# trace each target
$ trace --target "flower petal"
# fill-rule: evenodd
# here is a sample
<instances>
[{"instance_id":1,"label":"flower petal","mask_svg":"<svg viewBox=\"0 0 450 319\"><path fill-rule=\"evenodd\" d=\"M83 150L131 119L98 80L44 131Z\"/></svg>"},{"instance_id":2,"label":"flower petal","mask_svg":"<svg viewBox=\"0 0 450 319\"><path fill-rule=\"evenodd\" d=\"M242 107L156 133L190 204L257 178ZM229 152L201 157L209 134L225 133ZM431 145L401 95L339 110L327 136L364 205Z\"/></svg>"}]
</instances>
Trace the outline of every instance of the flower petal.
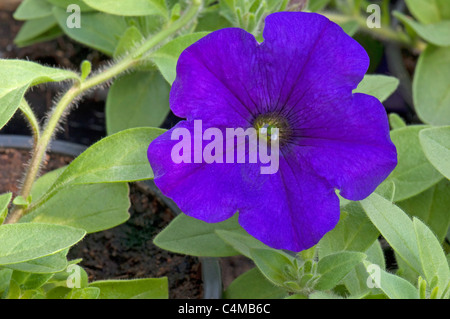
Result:
<instances>
[{"instance_id":1,"label":"flower petal","mask_svg":"<svg viewBox=\"0 0 450 319\"><path fill-rule=\"evenodd\" d=\"M338 221L340 213L339 200L333 189L326 180L318 176L304 163L298 162L290 158L281 157L279 173L271 175L255 177L255 183L264 185L257 191L259 200L254 202L251 207L239 209L239 223L248 233L271 247L279 249L285 249L297 252L312 247L329 231L334 228ZM253 187L254 193L257 188Z\"/></svg>"},{"instance_id":2,"label":"flower petal","mask_svg":"<svg viewBox=\"0 0 450 319\"><path fill-rule=\"evenodd\" d=\"M269 15L265 20L264 41L261 47L260 62L269 79L267 93L270 97L267 107L273 110L281 110L283 114L289 116L291 112L298 109L313 108L316 100L328 100L337 96L351 96L352 91L362 79L369 66L369 57L360 44L345 33L341 27L320 14L299 12L281 12Z\"/></svg>"},{"instance_id":3,"label":"flower petal","mask_svg":"<svg viewBox=\"0 0 450 319\"><path fill-rule=\"evenodd\" d=\"M204 149L199 147L194 141L194 133L203 134L206 128L199 129L195 128L194 122L182 121L173 128L160 136L151 143L148 149L148 159L153 170L155 183L162 192L174 201L185 214L209 222L219 222L229 218L241 207L251 205L258 200L255 193L249 192L249 183L252 179L248 176L259 174L259 166L255 164L226 163L226 149L223 155L223 163L205 163L202 158L202 163L194 163L194 152L198 152ZM175 163L172 157L172 149L180 140L171 140L172 132L178 129L185 129L190 131L192 151L192 163Z\"/></svg>"},{"instance_id":4,"label":"flower petal","mask_svg":"<svg viewBox=\"0 0 450 319\"><path fill-rule=\"evenodd\" d=\"M216 31L206 36L187 48L180 56L177 66L177 76L172 88L170 98L171 108L175 115L189 120L201 118L205 122L212 122L218 124L231 124L231 127L246 126L259 105L261 82L264 78L260 73L257 61L257 50L259 45L254 36L241 29L233 28L229 28Z\"/></svg>"},{"instance_id":5,"label":"flower petal","mask_svg":"<svg viewBox=\"0 0 450 319\"><path fill-rule=\"evenodd\" d=\"M171 140L172 132L178 128L185 128L193 134L196 129L192 122L182 121L176 127L160 136L151 143L148 150L148 156L155 175L155 183L165 195L173 199L184 213L207 222L220 222L239 212L239 222L250 234L268 245L275 248L299 251L315 245L323 235L335 226L339 218L339 201L333 189L325 179L315 175L306 162L300 162L294 157L287 159L281 156L279 171L274 174L261 174L259 163L184 163L176 164L171 157L172 148L179 140Z\"/></svg>"},{"instance_id":6,"label":"flower petal","mask_svg":"<svg viewBox=\"0 0 450 319\"><path fill-rule=\"evenodd\" d=\"M298 130L299 137L295 147L295 152L300 156L308 161L316 172L325 178L335 187L339 188L343 197L352 200L361 200L370 195L381 182L387 177L397 164L397 156L396 149L390 138L387 116L383 106L377 99L371 96L357 93L353 98L347 101L346 105L338 105L341 101L335 101L333 114L327 114L328 107L324 108L318 105L313 114L309 114L308 126Z\"/></svg>"}]
</instances>

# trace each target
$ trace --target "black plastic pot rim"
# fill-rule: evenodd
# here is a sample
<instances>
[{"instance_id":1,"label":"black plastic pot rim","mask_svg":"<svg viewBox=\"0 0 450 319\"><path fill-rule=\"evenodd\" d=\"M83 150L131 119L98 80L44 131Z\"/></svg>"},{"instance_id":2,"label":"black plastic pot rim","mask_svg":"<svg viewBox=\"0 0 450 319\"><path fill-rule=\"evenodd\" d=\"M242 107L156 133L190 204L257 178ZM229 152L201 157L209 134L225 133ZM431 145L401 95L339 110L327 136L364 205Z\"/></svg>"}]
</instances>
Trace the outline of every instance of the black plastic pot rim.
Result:
<instances>
[{"instance_id":1,"label":"black plastic pot rim","mask_svg":"<svg viewBox=\"0 0 450 319\"><path fill-rule=\"evenodd\" d=\"M221 271L218 259L214 257L200 257L199 259L201 263L203 286L203 299L218 299L222 298L222 280ZM69 156L76 157L82 153L87 147L83 145L70 142L56 140L51 142L50 148L50 152ZM30 149L32 146L33 140L30 136L12 135L0 135L0 147L5 148ZM146 181L143 181L151 190L157 196L177 215L181 213L181 211L171 199L164 196L151 179Z\"/></svg>"}]
</instances>

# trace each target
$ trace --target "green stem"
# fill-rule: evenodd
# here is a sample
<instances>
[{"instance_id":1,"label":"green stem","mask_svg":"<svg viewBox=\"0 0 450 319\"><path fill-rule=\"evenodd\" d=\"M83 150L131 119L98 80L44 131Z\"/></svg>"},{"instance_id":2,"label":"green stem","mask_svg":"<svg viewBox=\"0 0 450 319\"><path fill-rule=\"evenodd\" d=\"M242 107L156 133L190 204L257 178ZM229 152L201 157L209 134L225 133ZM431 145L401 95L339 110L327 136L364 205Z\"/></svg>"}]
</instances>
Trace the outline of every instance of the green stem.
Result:
<instances>
[{"instance_id":1,"label":"green stem","mask_svg":"<svg viewBox=\"0 0 450 319\"><path fill-rule=\"evenodd\" d=\"M380 40L385 41L389 41L401 44L402 45L419 51L423 50L423 45L414 42L404 33L400 31L397 31L386 25L382 25L381 28L369 28L367 24L366 17L357 15L353 16L343 15L338 13L332 12L323 12L322 14L338 24L352 21L356 21L359 27L362 31L371 35Z\"/></svg>"},{"instance_id":2,"label":"green stem","mask_svg":"<svg viewBox=\"0 0 450 319\"><path fill-rule=\"evenodd\" d=\"M22 99L22 100L19 107L26 119L29 123L31 128L34 140L34 145L38 145L37 144L40 138L40 128L39 123L34 113L25 99Z\"/></svg>"},{"instance_id":3,"label":"green stem","mask_svg":"<svg viewBox=\"0 0 450 319\"><path fill-rule=\"evenodd\" d=\"M163 41L172 36L196 17L201 5L201 0L193 0L192 4L186 13L181 17L145 42L133 52L118 62L102 72L95 75L82 82L77 82L67 91L54 108L44 129L39 140L35 145L31 161L27 171L23 185L20 193L22 197L27 198L30 194L32 186L39 173L41 164L56 129L62 117L74 100L88 90L106 82L137 65L147 52L153 49ZM25 208L15 206L5 223L16 223L25 213Z\"/></svg>"}]
</instances>

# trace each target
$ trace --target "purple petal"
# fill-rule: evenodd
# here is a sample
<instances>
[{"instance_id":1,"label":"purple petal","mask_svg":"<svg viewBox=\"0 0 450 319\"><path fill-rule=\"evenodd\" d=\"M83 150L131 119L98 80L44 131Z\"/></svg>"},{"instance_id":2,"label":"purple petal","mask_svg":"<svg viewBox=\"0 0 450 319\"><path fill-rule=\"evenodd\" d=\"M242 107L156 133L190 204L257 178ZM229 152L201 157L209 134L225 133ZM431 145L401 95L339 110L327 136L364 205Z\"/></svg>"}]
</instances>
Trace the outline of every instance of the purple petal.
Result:
<instances>
[{"instance_id":1,"label":"purple petal","mask_svg":"<svg viewBox=\"0 0 450 319\"><path fill-rule=\"evenodd\" d=\"M153 141L148 148L148 159L153 170L155 183L164 194L175 201L181 210L188 215L209 222L219 222L229 218L240 208L253 205L254 201L258 201L256 193L248 192L248 184L251 180L253 175L259 175L259 165L227 163L223 160L223 163L214 163L208 164L204 162L200 163L174 163L171 154L173 146L178 143L178 140L171 140L171 135L176 129L185 128L191 133L192 149L192 160L194 155L200 148L194 146L194 127L193 122L183 121ZM197 130L196 133L203 134L206 128L201 131ZM223 157L225 160L226 152Z\"/></svg>"},{"instance_id":2,"label":"purple petal","mask_svg":"<svg viewBox=\"0 0 450 319\"><path fill-rule=\"evenodd\" d=\"M312 247L329 231L334 228L339 219L340 212L338 199L333 189L326 180L318 176L304 163L282 157L280 161L280 169L278 174L255 177L253 191L260 194L251 207L239 209L239 223L248 233L273 248L300 251Z\"/></svg>"},{"instance_id":3,"label":"purple petal","mask_svg":"<svg viewBox=\"0 0 450 319\"><path fill-rule=\"evenodd\" d=\"M171 91L170 102L172 111L178 116L189 120L201 118L204 122L213 122L217 124L226 124L232 127L245 126L255 113L261 97L260 90L262 77L257 60L257 49L259 45L252 35L243 30L234 28L229 28L213 32L187 48L180 56L177 66L177 76Z\"/></svg>"},{"instance_id":4,"label":"purple petal","mask_svg":"<svg viewBox=\"0 0 450 319\"><path fill-rule=\"evenodd\" d=\"M333 186L339 188L343 197L352 200L361 200L368 196L390 173L395 168L397 161L396 149L390 139L387 116L383 106L377 99L371 96L357 93L343 105L339 105L341 101L333 103L333 114L328 113L329 106L323 108L319 104L313 113L309 113L309 119L302 128L298 130L299 137L294 151L305 160L309 162L316 172L327 179Z\"/></svg>"},{"instance_id":5,"label":"purple petal","mask_svg":"<svg viewBox=\"0 0 450 319\"><path fill-rule=\"evenodd\" d=\"M267 92L270 97L267 107L273 110L281 110L284 115L291 117L294 112L300 117L306 109L315 107L315 102L325 102L342 96L350 97L352 91L362 79L369 65L369 57L360 44L349 36L336 24L319 14L298 12L282 12L269 15L265 20L264 41L261 46L262 52L260 62L268 75L269 82Z\"/></svg>"}]
</instances>

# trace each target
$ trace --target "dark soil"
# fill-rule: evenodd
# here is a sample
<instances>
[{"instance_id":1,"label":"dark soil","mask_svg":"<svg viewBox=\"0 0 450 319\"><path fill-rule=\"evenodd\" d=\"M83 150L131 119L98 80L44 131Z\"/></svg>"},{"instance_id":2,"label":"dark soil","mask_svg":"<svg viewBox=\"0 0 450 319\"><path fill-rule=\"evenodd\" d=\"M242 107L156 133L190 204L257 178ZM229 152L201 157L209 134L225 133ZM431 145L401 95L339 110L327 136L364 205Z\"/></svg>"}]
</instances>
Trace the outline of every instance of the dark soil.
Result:
<instances>
[{"instance_id":1,"label":"dark soil","mask_svg":"<svg viewBox=\"0 0 450 319\"><path fill-rule=\"evenodd\" d=\"M112 229L87 235L84 240L72 248L68 255L69 259L83 258L81 264L87 272L91 281L105 279L125 279L159 277L167 276L169 281L169 298L197 299L202 298L201 264L197 258L171 253L160 249L153 244L153 239L174 217L173 212L154 196L147 186L141 183L132 183L130 187L130 196L131 206L129 210L131 217L127 222ZM0 193L11 191L17 193L17 182L22 178L22 165L29 160L29 152L25 150L5 149L0 149L0 176L1 180ZM47 157L46 165L42 171L46 172L70 163L71 157L52 154Z\"/></svg>"}]
</instances>

